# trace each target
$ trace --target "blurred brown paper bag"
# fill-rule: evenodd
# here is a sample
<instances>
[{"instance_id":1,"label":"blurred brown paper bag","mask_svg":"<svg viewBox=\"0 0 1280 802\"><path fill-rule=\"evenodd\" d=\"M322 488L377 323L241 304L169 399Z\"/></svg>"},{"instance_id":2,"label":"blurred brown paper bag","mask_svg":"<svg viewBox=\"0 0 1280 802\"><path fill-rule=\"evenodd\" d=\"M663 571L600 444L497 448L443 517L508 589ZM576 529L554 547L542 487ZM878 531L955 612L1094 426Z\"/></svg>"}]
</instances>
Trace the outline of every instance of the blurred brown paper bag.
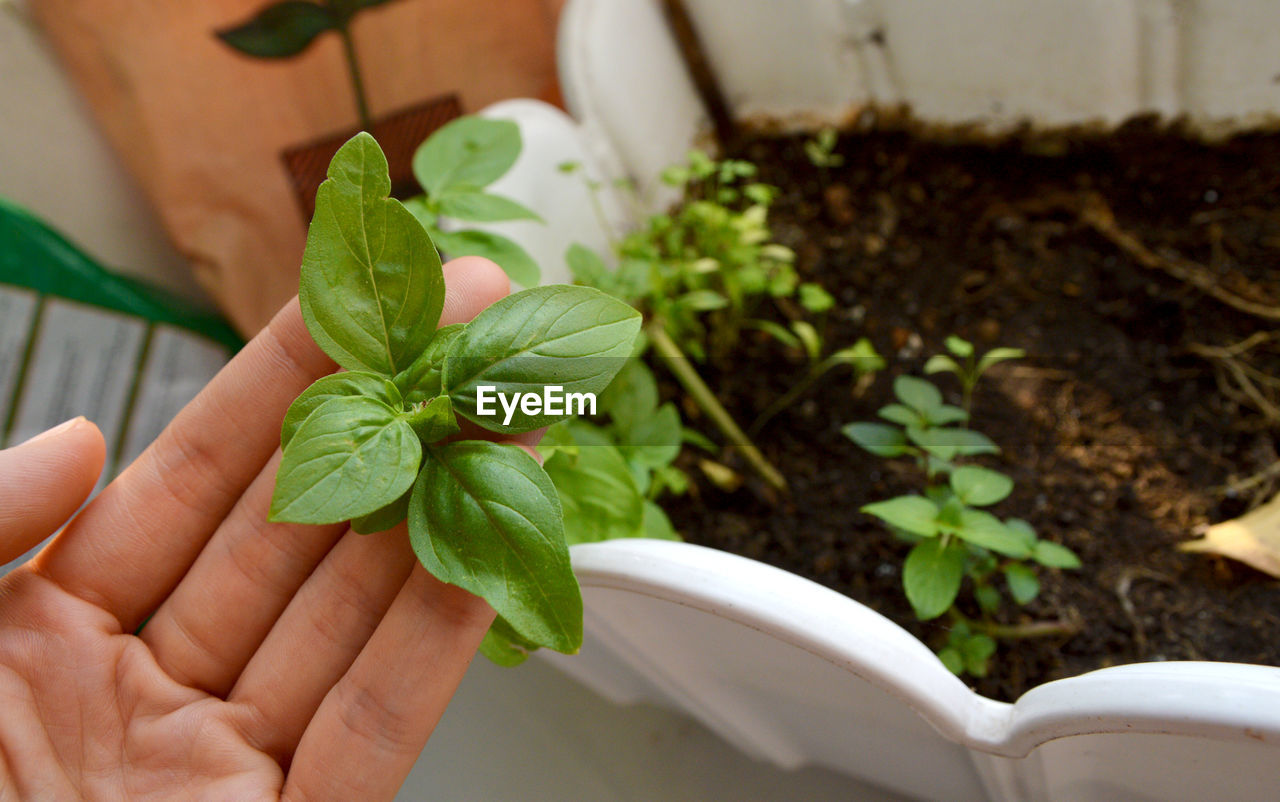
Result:
<instances>
[{"instance_id":1,"label":"blurred brown paper bag","mask_svg":"<svg viewBox=\"0 0 1280 802\"><path fill-rule=\"evenodd\" d=\"M33 11L104 128L202 283L243 333L255 333L295 291L306 226L295 189L282 161L282 151L357 128L356 105L338 35L322 34L304 53L286 60L257 60L235 52L213 34L249 19L272 0L202 0L198 2L123 0L32 0ZM352 28L373 119L436 97L457 93L464 111L473 111L507 97L551 97L554 92L554 22L561 0L397 0L358 15Z\"/></svg>"}]
</instances>

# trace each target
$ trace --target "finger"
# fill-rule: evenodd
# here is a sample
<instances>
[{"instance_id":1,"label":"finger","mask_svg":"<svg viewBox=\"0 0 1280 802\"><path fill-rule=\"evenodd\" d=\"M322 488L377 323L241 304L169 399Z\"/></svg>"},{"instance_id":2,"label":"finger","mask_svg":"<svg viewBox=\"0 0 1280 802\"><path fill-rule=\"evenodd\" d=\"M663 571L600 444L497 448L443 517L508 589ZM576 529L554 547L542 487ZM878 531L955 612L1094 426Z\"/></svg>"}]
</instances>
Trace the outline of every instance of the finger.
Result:
<instances>
[{"instance_id":1,"label":"finger","mask_svg":"<svg viewBox=\"0 0 1280 802\"><path fill-rule=\"evenodd\" d=\"M405 526L401 525L381 534L363 536L349 532L330 552L298 592L240 676L227 700L245 711L245 736L258 748L284 762L292 755L307 725L329 690L347 671L377 627L417 561L409 545Z\"/></svg>"},{"instance_id":2,"label":"finger","mask_svg":"<svg viewBox=\"0 0 1280 802\"><path fill-rule=\"evenodd\" d=\"M348 528L345 524L322 526L267 522L267 515L279 460L278 452L251 485L174 591L147 622L139 636L152 648L159 667L178 683L206 691L215 696L225 696L300 586Z\"/></svg>"},{"instance_id":3,"label":"finger","mask_svg":"<svg viewBox=\"0 0 1280 802\"><path fill-rule=\"evenodd\" d=\"M341 535L345 527L319 528L286 524L268 524L266 520L278 458L261 473L216 532L173 594L165 601L141 634L152 646L162 667L175 679L221 696L228 691L300 586ZM474 257L455 260L444 266L447 294L440 324L466 322L509 290L505 274L490 261ZM219 602L228 598L237 600L233 607Z\"/></svg>"},{"instance_id":4,"label":"finger","mask_svg":"<svg viewBox=\"0 0 1280 802\"><path fill-rule=\"evenodd\" d=\"M0 566L15 559L52 534L75 513L92 491L102 470L105 458L105 443L98 428L81 416L40 434L22 444L0 452Z\"/></svg>"},{"instance_id":5,"label":"finger","mask_svg":"<svg viewBox=\"0 0 1280 802\"><path fill-rule=\"evenodd\" d=\"M116 615L124 631L131 631L170 593L220 523L278 446L280 422L292 399L315 379L334 370L334 366L309 337L295 298L272 320L165 429L158 440L109 485L37 559L36 567L64 589Z\"/></svg>"},{"instance_id":6,"label":"finger","mask_svg":"<svg viewBox=\"0 0 1280 802\"><path fill-rule=\"evenodd\" d=\"M418 565L349 672L333 687L306 730L287 775L283 798L313 800L392 799L421 752L461 680L495 614L483 600L455 586L439 582Z\"/></svg>"}]
</instances>

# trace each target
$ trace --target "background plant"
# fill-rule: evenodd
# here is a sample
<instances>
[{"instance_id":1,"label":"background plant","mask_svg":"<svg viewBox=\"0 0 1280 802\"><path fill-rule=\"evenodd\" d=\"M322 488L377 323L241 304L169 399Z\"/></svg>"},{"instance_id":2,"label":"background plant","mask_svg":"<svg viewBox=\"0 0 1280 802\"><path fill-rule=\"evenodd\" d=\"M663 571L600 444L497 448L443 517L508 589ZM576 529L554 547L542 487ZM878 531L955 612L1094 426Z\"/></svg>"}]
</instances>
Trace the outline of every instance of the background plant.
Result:
<instances>
[{"instance_id":1,"label":"background plant","mask_svg":"<svg viewBox=\"0 0 1280 802\"><path fill-rule=\"evenodd\" d=\"M868 452L884 458L906 457L914 460L924 476L924 491L867 504L861 509L885 522L896 536L913 544L902 569L904 591L918 618L926 621L948 613L954 622L947 642L939 651L939 657L952 672L985 676L998 639L1070 633L1076 629L1074 622L1040 622L1007 626L993 620L1008 599L1019 606L1031 603L1041 588L1033 565L1066 569L1080 568L1078 557L1063 545L1039 539L1030 523L1018 518L1001 519L986 509L1008 498L1015 485L1007 475L981 466L959 463L962 458L999 452L997 446L983 434L967 428L970 412L944 402L942 395L930 381L902 375L894 383L895 402L882 407L877 414L888 423L860 422L844 426L843 433ZM965 615L956 605L966 576L980 616L976 620Z\"/></svg>"},{"instance_id":2,"label":"background plant","mask_svg":"<svg viewBox=\"0 0 1280 802\"><path fill-rule=\"evenodd\" d=\"M761 477L778 490L786 489L785 478L772 466L704 382L689 357L701 362L711 354L723 357L738 341L745 327L760 329L789 345L799 342L796 336L774 322L756 317L764 302L789 303L788 313L798 308L810 314L826 313L835 301L819 284L799 282L794 266L794 252L772 240L766 217L777 190L752 180L756 166L741 160L716 161L696 150L689 155L687 163L664 170L661 181L684 192L684 201L671 212L649 216L635 231L613 242L618 266L611 270L600 255L578 244L571 247L565 257L577 282L601 289L637 307L646 317L647 342L699 407ZM817 334L812 325L800 320L806 334Z\"/></svg>"},{"instance_id":3,"label":"background plant","mask_svg":"<svg viewBox=\"0 0 1280 802\"><path fill-rule=\"evenodd\" d=\"M445 293L440 259L426 231L401 203L388 197L391 185L385 158L372 136L362 132L340 148L318 193L302 267L300 301L306 326L319 346L345 370L318 380L292 403L282 426L282 455L270 510L270 520L317 524L347 521L361 534L382 531L407 518L410 542L422 565L436 577L483 597L499 614L485 646L489 654L522 643L573 653L581 646L583 603L569 563L559 495L545 471L520 447L484 440L458 440L459 415L493 432L513 435L556 423L567 416L518 411L508 424L476 413L476 387L491 384L501 393L538 392L548 383L572 392L603 392L631 352L642 321L633 308L593 289L567 286L538 287L503 298L465 324L437 328Z\"/></svg>"},{"instance_id":4,"label":"background plant","mask_svg":"<svg viewBox=\"0 0 1280 802\"><path fill-rule=\"evenodd\" d=\"M438 247L451 257L475 255L490 259L500 265L512 280L525 287L536 286L540 280L540 268L524 248L509 238L485 230L473 228L441 228L441 218L467 223L487 223L523 220L542 222L540 216L514 200L488 191L488 187L508 172L523 150L519 126L512 121L466 116L452 121L436 131L417 149L413 161L413 173L426 194L405 200L405 205L425 228Z\"/></svg>"},{"instance_id":5,"label":"background plant","mask_svg":"<svg viewBox=\"0 0 1280 802\"><path fill-rule=\"evenodd\" d=\"M372 124L362 76L351 33L351 25L356 16L367 9L384 4L391 0L284 0L263 7L250 19L236 26L215 32L218 38L238 52L260 59L284 59L293 57L304 51L323 33L333 31L341 38L361 127L367 131Z\"/></svg>"}]
</instances>

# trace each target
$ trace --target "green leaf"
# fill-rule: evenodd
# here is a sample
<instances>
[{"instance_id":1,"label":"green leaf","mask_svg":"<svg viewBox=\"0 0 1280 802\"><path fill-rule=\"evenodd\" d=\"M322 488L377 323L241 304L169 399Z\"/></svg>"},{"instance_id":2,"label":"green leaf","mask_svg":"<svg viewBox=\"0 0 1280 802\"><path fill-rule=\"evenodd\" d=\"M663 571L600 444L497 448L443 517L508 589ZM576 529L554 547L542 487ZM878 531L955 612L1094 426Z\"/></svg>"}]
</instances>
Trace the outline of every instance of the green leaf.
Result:
<instances>
[{"instance_id":1,"label":"green leaf","mask_svg":"<svg viewBox=\"0 0 1280 802\"><path fill-rule=\"evenodd\" d=\"M1034 600L1040 591L1040 583L1034 571L1026 565L1019 563L1012 563L1005 566L1003 570L1011 595L1018 604L1027 604Z\"/></svg>"},{"instance_id":2,"label":"green leaf","mask_svg":"<svg viewBox=\"0 0 1280 802\"><path fill-rule=\"evenodd\" d=\"M912 376L899 376L894 383L894 393L903 403L924 415L943 403L941 394L931 382Z\"/></svg>"},{"instance_id":3,"label":"green leaf","mask_svg":"<svg viewBox=\"0 0 1280 802\"><path fill-rule=\"evenodd\" d=\"M904 426L923 427L926 423L919 413L904 405L895 403L882 407L877 414L888 421Z\"/></svg>"},{"instance_id":4,"label":"green leaf","mask_svg":"<svg viewBox=\"0 0 1280 802\"><path fill-rule=\"evenodd\" d=\"M656 381L652 372L644 362L638 359L629 359L605 390L598 397L600 412L608 415L623 434L624 441L629 439L629 433L644 419L654 414L657 408L658 396Z\"/></svg>"},{"instance_id":5,"label":"green leaf","mask_svg":"<svg viewBox=\"0 0 1280 802\"><path fill-rule=\"evenodd\" d=\"M315 382L296 398L290 406L283 421L281 435L281 449L285 448L308 416L326 402L334 398L367 396L382 401L393 409L398 409L402 403L401 395L394 384L381 375L360 371L345 371L325 376Z\"/></svg>"},{"instance_id":6,"label":"green leaf","mask_svg":"<svg viewBox=\"0 0 1280 802\"><path fill-rule=\"evenodd\" d=\"M439 441L459 431L460 428L453 412L450 398L446 395L441 395L429 401L421 403L412 409L405 419L423 444L429 444Z\"/></svg>"},{"instance_id":7,"label":"green leaf","mask_svg":"<svg viewBox=\"0 0 1280 802\"><path fill-rule=\"evenodd\" d=\"M980 510L964 509L960 514L960 525L953 529L954 534L970 544L991 550L1011 557L1022 558L1030 556L1030 552L1021 536L1007 527L997 518L989 513Z\"/></svg>"},{"instance_id":8,"label":"green leaf","mask_svg":"<svg viewBox=\"0 0 1280 802\"><path fill-rule=\"evenodd\" d=\"M999 362L1021 358L1025 356L1025 351L1017 348L995 348L983 355L979 360L977 364L976 372L980 374L993 365Z\"/></svg>"},{"instance_id":9,"label":"green leaf","mask_svg":"<svg viewBox=\"0 0 1280 802\"><path fill-rule=\"evenodd\" d=\"M643 507L643 520L642 527L645 538L677 541L683 540L672 525L668 517L661 507L651 500L645 500Z\"/></svg>"},{"instance_id":10,"label":"green leaf","mask_svg":"<svg viewBox=\"0 0 1280 802\"><path fill-rule=\"evenodd\" d=\"M484 598L520 636L533 643L567 653L577 652L582 640L582 604L578 586L570 566L556 489L534 459L518 447L471 439L430 449L412 493L408 518L411 544L421 563L434 576Z\"/></svg>"},{"instance_id":11,"label":"green leaf","mask_svg":"<svg viewBox=\"0 0 1280 802\"><path fill-rule=\"evenodd\" d=\"M802 307L811 313L818 314L828 311L836 304L833 296L818 284L805 282L798 286L798 300Z\"/></svg>"},{"instance_id":12,"label":"green leaf","mask_svg":"<svg viewBox=\"0 0 1280 802\"><path fill-rule=\"evenodd\" d=\"M811 362L817 362L821 356L822 344L821 337L813 326L805 321L794 321L791 325L793 331L803 344L805 352Z\"/></svg>"},{"instance_id":13,"label":"green leaf","mask_svg":"<svg viewBox=\"0 0 1280 802\"><path fill-rule=\"evenodd\" d=\"M974 588L974 596L980 607L986 614L993 614L1000 608L1001 598L997 589L989 585L980 585Z\"/></svg>"},{"instance_id":14,"label":"green leaf","mask_svg":"<svg viewBox=\"0 0 1280 802\"><path fill-rule=\"evenodd\" d=\"M422 448L414 432L395 410L378 400L365 397L346 397L329 399L306 418L284 450L269 513L269 520L311 524L335 523L372 513L397 500L412 484L422 457Z\"/></svg>"},{"instance_id":15,"label":"green leaf","mask_svg":"<svg viewBox=\"0 0 1280 802\"><path fill-rule=\"evenodd\" d=\"M884 358L880 356L869 339L864 337L858 340L854 345L840 350L833 354L833 358L850 361L857 376L864 376L883 369L887 366Z\"/></svg>"},{"instance_id":16,"label":"green leaf","mask_svg":"<svg viewBox=\"0 0 1280 802\"><path fill-rule=\"evenodd\" d=\"M1060 544L1048 541L1039 541L1035 544L1033 556L1036 561L1048 567L1064 569L1079 569L1082 564L1078 556L1068 548Z\"/></svg>"},{"instance_id":17,"label":"green leaf","mask_svg":"<svg viewBox=\"0 0 1280 802\"><path fill-rule=\"evenodd\" d=\"M534 287L540 282L541 269L524 248L509 238L486 231L468 229L449 232L440 232L436 237L437 245L451 258L466 256L480 256L491 260L503 269L511 280L524 287Z\"/></svg>"},{"instance_id":18,"label":"green leaf","mask_svg":"<svg viewBox=\"0 0 1280 802\"><path fill-rule=\"evenodd\" d=\"M655 468L670 464L678 456L681 445L681 425L679 415L673 403L668 402L652 414L642 419L631 429L623 443L628 457L648 467Z\"/></svg>"},{"instance_id":19,"label":"green leaf","mask_svg":"<svg viewBox=\"0 0 1280 802\"><path fill-rule=\"evenodd\" d=\"M793 348L801 349L803 347L798 337L786 328L773 321L760 319L749 321L747 327L763 331L784 345Z\"/></svg>"},{"instance_id":20,"label":"green leaf","mask_svg":"<svg viewBox=\"0 0 1280 802\"><path fill-rule=\"evenodd\" d=\"M578 243L573 243L567 250L565 254L566 263L575 282L603 290L608 286L611 273L601 257L593 250Z\"/></svg>"},{"instance_id":21,"label":"green leaf","mask_svg":"<svg viewBox=\"0 0 1280 802\"><path fill-rule=\"evenodd\" d=\"M930 375L943 372L961 373L961 368L953 359L945 355L936 355L929 358L926 362L923 368L923 372Z\"/></svg>"},{"instance_id":22,"label":"green leaf","mask_svg":"<svg viewBox=\"0 0 1280 802\"><path fill-rule=\"evenodd\" d=\"M930 411L927 417L927 425L936 427L943 426L952 423L963 422L967 420L968 414L962 409L953 405L943 404Z\"/></svg>"},{"instance_id":23,"label":"green leaf","mask_svg":"<svg viewBox=\"0 0 1280 802\"><path fill-rule=\"evenodd\" d=\"M845 425L841 430L843 434L865 450L877 456L889 458L909 453L910 448L901 429L884 424L860 422Z\"/></svg>"},{"instance_id":24,"label":"green leaf","mask_svg":"<svg viewBox=\"0 0 1280 802\"><path fill-rule=\"evenodd\" d=\"M966 505L985 506L997 503L1007 497L1013 490L1013 480L1001 473L981 467L965 465L955 468L950 474L950 484L957 497Z\"/></svg>"},{"instance_id":25,"label":"green leaf","mask_svg":"<svg viewBox=\"0 0 1280 802\"><path fill-rule=\"evenodd\" d=\"M990 657L994 655L998 644L990 636L983 634L973 634L964 639L959 646L960 651L964 659L965 667L969 674L979 678L987 676Z\"/></svg>"},{"instance_id":26,"label":"green leaf","mask_svg":"<svg viewBox=\"0 0 1280 802\"><path fill-rule=\"evenodd\" d=\"M964 660L960 653L956 648L948 646L939 651L937 655L944 666L954 674L958 676L964 673Z\"/></svg>"},{"instance_id":27,"label":"green leaf","mask_svg":"<svg viewBox=\"0 0 1280 802\"><path fill-rule=\"evenodd\" d=\"M460 188L456 188L438 195L435 199L439 214L459 220L473 222L495 222L519 220L529 220L543 222L542 218L534 212L516 201L498 195L477 191L468 191Z\"/></svg>"},{"instance_id":28,"label":"green leaf","mask_svg":"<svg viewBox=\"0 0 1280 802\"><path fill-rule=\"evenodd\" d=\"M359 534L366 535L386 531L406 520L411 491L405 492L400 498L382 508L366 515L351 518L351 528Z\"/></svg>"},{"instance_id":29,"label":"green leaf","mask_svg":"<svg viewBox=\"0 0 1280 802\"><path fill-rule=\"evenodd\" d=\"M951 607L959 591L964 569L964 550L949 544L944 546L940 539L930 538L919 543L912 548L903 565L903 582L907 597L920 620L929 620L942 614Z\"/></svg>"},{"instance_id":30,"label":"green leaf","mask_svg":"<svg viewBox=\"0 0 1280 802\"><path fill-rule=\"evenodd\" d=\"M285 0L268 6L244 24L215 32L220 39L235 50L250 56L265 59L281 59L291 57L303 52L322 32L339 29L339 22L329 8L306 0Z\"/></svg>"},{"instance_id":31,"label":"green leaf","mask_svg":"<svg viewBox=\"0 0 1280 802\"><path fill-rule=\"evenodd\" d=\"M861 507L861 511L875 516L895 527L927 537L938 534L939 528L937 520L939 509L933 502L920 496L906 495L884 501L868 504Z\"/></svg>"},{"instance_id":32,"label":"green leaf","mask_svg":"<svg viewBox=\"0 0 1280 802\"><path fill-rule=\"evenodd\" d=\"M1034 528L1025 520L1018 518L1010 518L1005 521L1005 526L1012 532L1020 537L1029 550L1033 550L1037 541L1037 537Z\"/></svg>"},{"instance_id":33,"label":"green leaf","mask_svg":"<svg viewBox=\"0 0 1280 802\"><path fill-rule=\"evenodd\" d=\"M627 463L617 448L610 446L582 446L576 458L562 453L545 460L544 469L554 485L564 512L564 528L566 540L570 545L621 538L638 537L642 534L643 498L637 488Z\"/></svg>"},{"instance_id":34,"label":"green leaf","mask_svg":"<svg viewBox=\"0 0 1280 802\"><path fill-rule=\"evenodd\" d=\"M430 197L437 198L451 187L462 186L481 188L491 184L507 172L515 162L521 152L521 137L519 127L513 122L465 115L445 125L432 134L417 150L413 159L413 174Z\"/></svg>"},{"instance_id":35,"label":"green leaf","mask_svg":"<svg viewBox=\"0 0 1280 802\"><path fill-rule=\"evenodd\" d=\"M955 428L927 428L907 427L906 435L909 440L932 455L944 461L948 461L958 456L971 456L987 453L998 453L999 449L990 439L980 433L970 430Z\"/></svg>"},{"instance_id":36,"label":"green leaf","mask_svg":"<svg viewBox=\"0 0 1280 802\"><path fill-rule=\"evenodd\" d=\"M446 353L453 340L464 330L466 324L452 324L439 329L424 351L417 357L409 367L395 376L394 383L403 396L405 405L415 405L436 397L441 393L441 371Z\"/></svg>"},{"instance_id":37,"label":"green leaf","mask_svg":"<svg viewBox=\"0 0 1280 802\"><path fill-rule=\"evenodd\" d=\"M500 666L513 667L524 662L532 651L537 649L538 645L522 637L499 615L482 640L479 650L486 658Z\"/></svg>"},{"instance_id":38,"label":"green leaf","mask_svg":"<svg viewBox=\"0 0 1280 802\"><path fill-rule=\"evenodd\" d=\"M477 387L488 386L512 399L516 393L542 394L546 386L560 386L565 394L602 393L632 353L632 345L642 323L639 313L628 305L591 288L559 285L533 288L502 299L480 313L452 343L444 365L443 382L457 412L490 430L505 433L526 432L569 417L565 414L528 414L518 409L509 423L504 423L505 414L479 415L476 408Z\"/></svg>"},{"instance_id":39,"label":"green leaf","mask_svg":"<svg viewBox=\"0 0 1280 802\"><path fill-rule=\"evenodd\" d=\"M698 290L683 294L674 300L677 306L694 312L709 311L725 308L730 302L720 293L708 290Z\"/></svg>"},{"instance_id":40,"label":"green leaf","mask_svg":"<svg viewBox=\"0 0 1280 802\"><path fill-rule=\"evenodd\" d=\"M391 186L385 156L371 135L362 132L341 147L329 165L328 178L317 191L316 210L309 229L301 272L300 298L303 317L313 338L328 355L348 370L363 370L392 376L409 366L431 341L441 312L445 291L439 256L424 229L400 202L387 197Z\"/></svg>"},{"instance_id":41,"label":"green leaf","mask_svg":"<svg viewBox=\"0 0 1280 802\"><path fill-rule=\"evenodd\" d=\"M944 343L947 349L953 354L962 358L969 358L974 352L974 348L971 343L955 335L952 335L947 337Z\"/></svg>"}]
</instances>

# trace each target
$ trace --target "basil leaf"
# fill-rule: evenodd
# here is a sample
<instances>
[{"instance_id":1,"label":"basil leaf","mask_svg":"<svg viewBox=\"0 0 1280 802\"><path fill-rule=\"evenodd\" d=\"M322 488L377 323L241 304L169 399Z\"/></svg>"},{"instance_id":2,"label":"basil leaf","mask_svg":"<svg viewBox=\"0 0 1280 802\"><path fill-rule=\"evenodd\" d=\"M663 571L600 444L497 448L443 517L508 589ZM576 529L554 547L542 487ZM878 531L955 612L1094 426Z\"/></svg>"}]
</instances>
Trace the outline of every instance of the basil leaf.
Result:
<instances>
[{"instance_id":1,"label":"basil leaf","mask_svg":"<svg viewBox=\"0 0 1280 802\"><path fill-rule=\"evenodd\" d=\"M643 530L645 538L678 541L682 540L672 525L669 518L659 505L652 501L646 499L643 508Z\"/></svg>"},{"instance_id":2,"label":"basil leaf","mask_svg":"<svg viewBox=\"0 0 1280 802\"><path fill-rule=\"evenodd\" d=\"M621 538L638 537L642 534L643 499L632 476L626 461L614 446L582 446L576 457L562 452L553 455L544 462L544 469L554 485L564 512L565 538L570 545Z\"/></svg>"},{"instance_id":3,"label":"basil leaf","mask_svg":"<svg viewBox=\"0 0 1280 802\"><path fill-rule=\"evenodd\" d=\"M952 529L955 535L970 543L1011 557L1022 558L1031 556L1031 551L1021 533L1011 529L992 514L980 510L964 509L960 514L960 524Z\"/></svg>"},{"instance_id":4,"label":"basil leaf","mask_svg":"<svg viewBox=\"0 0 1280 802\"><path fill-rule=\"evenodd\" d=\"M479 651L492 662L502 667L513 667L524 662L531 652L537 649L538 645L522 637L499 615L493 623L480 644Z\"/></svg>"},{"instance_id":5,"label":"basil leaf","mask_svg":"<svg viewBox=\"0 0 1280 802\"><path fill-rule=\"evenodd\" d=\"M411 365L395 377L394 384L403 394L405 404L414 405L438 396L441 391L441 379L440 374L445 355L452 342L465 328L465 324L452 324L439 329L427 347Z\"/></svg>"},{"instance_id":6,"label":"basil leaf","mask_svg":"<svg viewBox=\"0 0 1280 802\"><path fill-rule=\"evenodd\" d=\"M367 397L343 397L328 400L307 417L284 450L269 513L269 520L313 524L334 523L373 513L399 498L412 484L423 455L420 442L407 422L385 403Z\"/></svg>"},{"instance_id":7,"label":"basil leaf","mask_svg":"<svg viewBox=\"0 0 1280 802\"><path fill-rule=\"evenodd\" d=\"M1060 544L1049 541L1038 541L1034 547L1033 558L1039 563L1048 567L1067 569L1079 569L1082 564L1078 556L1068 548Z\"/></svg>"},{"instance_id":8,"label":"basil leaf","mask_svg":"<svg viewBox=\"0 0 1280 802\"><path fill-rule=\"evenodd\" d=\"M511 280L525 287L532 287L538 285L541 275L540 267L525 250L513 240L491 232L470 229L450 232L439 232L436 237L437 245L451 258L466 256L481 256L498 264L507 274Z\"/></svg>"},{"instance_id":9,"label":"basil leaf","mask_svg":"<svg viewBox=\"0 0 1280 802\"><path fill-rule=\"evenodd\" d=\"M953 544L943 545L941 539L931 538L916 544L908 555L903 566L903 584L908 599L920 620L929 620L942 614L952 605L958 593L963 575L965 550Z\"/></svg>"},{"instance_id":10,"label":"basil leaf","mask_svg":"<svg viewBox=\"0 0 1280 802\"><path fill-rule=\"evenodd\" d=\"M670 464L678 456L681 445L681 427L679 415L672 402L668 402L648 416L640 420L630 431L623 450L628 458L648 467L655 468Z\"/></svg>"},{"instance_id":11,"label":"basil leaf","mask_svg":"<svg viewBox=\"0 0 1280 802\"><path fill-rule=\"evenodd\" d=\"M283 0L267 7L243 25L215 32L217 36L230 47L244 54L263 59L279 59L288 58L303 52L322 32L339 29L338 21L330 9L308 0Z\"/></svg>"},{"instance_id":12,"label":"basil leaf","mask_svg":"<svg viewBox=\"0 0 1280 802\"><path fill-rule=\"evenodd\" d=\"M844 435L868 452L881 457L894 457L910 453L910 447L902 430L885 424L865 422L846 424L841 430Z\"/></svg>"},{"instance_id":13,"label":"basil leaf","mask_svg":"<svg viewBox=\"0 0 1280 802\"><path fill-rule=\"evenodd\" d=\"M602 392L625 362L641 324L640 314L628 305L590 288L559 285L533 288L502 299L479 314L451 344L443 371L443 384L458 413L495 432L514 433L529 431L571 417L566 414L527 414L518 408L506 424L500 407L493 416L478 414L476 404L477 387L490 386L510 399L525 393L542 395L546 386L561 386L565 395Z\"/></svg>"},{"instance_id":14,"label":"basil leaf","mask_svg":"<svg viewBox=\"0 0 1280 802\"><path fill-rule=\"evenodd\" d=\"M978 506L985 506L997 503L1007 497L1013 491L1013 481L1008 476L993 470L975 466L961 466L954 469L950 476L950 486L963 504Z\"/></svg>"},{"instance_id":15,"label":"basil leaf","mask_svg":"<svg viewBox=\"0 0 1280 802\"><path fill-rule=\"evenodd\" d=\"M480 191L460 190L450 190L439 195L434 199L440 214L463 221L476 222L495 222L521 220L543 221L541 217L520 203L505 197Z\"/></svg>"},{"instance_id":16,"label":"basil leaf","mask_svg":"<svg viewBox=\"0 0 1280 802\"><path fill-rule=\"evenodd\" d=\"M912 409L926 416L929 412L942 404L943 400L940 392L931 382L911 376L898 376L893 385L894 392L898 399Z\"/></svg>"},{"instance_id":17,"label":"basil leaf","mask_svg":"<svg viewBox=\"0 0 1280 802\"><path fill-rule=\"evenodd\" d=\"M1034 571L1026 565L1019 563L1014 563L1004 566L1003 570L1011 595L1018 604L1026 605L1036 598L1040 591L1040 583Z\"/></svg>"},{"instance_id":18,"label":"basil leaf","mask_svg":"<svg viewBox=\"0 0 1280 802\"><path fill-rule=\"evenodd\" d=\"M520 128L513 122L468 116L450 122L433 133L417 150L413 159L413 172L419 183L431 197L435 198L451 187L459 186L482 187L492 183L507 172L515 162L521 150Z\"/></svg>"},{"instance_id":19,"label":"basil leaf","mask_svg":"<svg viewBox=\"0 0 1280 802\"><path fill-rule=\"evenodd\" d=\"M362 132L343 145L330 163L328 177L317 192L316 211L309 228L301 275L300 298L303 315L312 337L328 355L348 370L363 370L393 376L410 365L434 337L445 293L439 256L425 230L401 203L388 197L391 185L386 159L373 137Z\"/></svg>"},{"instance_id":20,"label":"basil leaf","mask_svg":"<svg viewBox=\"0 0 1280 802\"><path fill-rule=\"evenodd\" d=\"M307 417L324 403L334 398L364 396L375 398L395 409L403 403L400 393L384 376L361 371L345 371L325 376L315 382L298 396L290 406L283 421L281 435L281 449L285 448Z\"/></svg>"},{"instance_id":21,"label":"basil leaf","mask_svg":"<svg viewBox=\"0 0 1280 802\"><path fill-rule=\"evenodd\" d=\"M351 528L359 534L365 535L378 533L391 529L406 519L411 490L405 492L399 499L369 514L355 517L351 519Z\"/></svg>"},{"instance_id":22,"label":"basil leaf","mask_svg":"<svg viewBox=\"0 0 1280 802\"><path fill-rule=\"evenodd\" d=\"M658 405L658 394L656 381L651 370L639 359L629 360L599 397L600 412L608 414L624 437L641 421L654 413Z\"/></svg>"},{"instance_id":23,"label":"basil leaf","mask_svg":"<svg viewBox=\"0 0 1280 802\"><path fill-rule=\"evenodd\" d=\"M861 511L875 516L894 527L922 536L931 537L937 534L939 530L938 516L939 508L934 502L920 496L906 495L884 501L867 504L861 507Z\"/></svg>"},{"instance_id":24,"label":"basil leaf","mask_svg":"<svg viewBox=\"0 0 1280 802\"><path fill-rule=\"evenodd\" d=\"M434 576L484 598L520 636L533 643L567 653L577 652L582 642L582 602L576 579L571 570L556 491L547 475L527 453L515 446L470 439L430 449L414 488L408 513L411 544L421 563Z\"/></svg>"}]
</instances>

